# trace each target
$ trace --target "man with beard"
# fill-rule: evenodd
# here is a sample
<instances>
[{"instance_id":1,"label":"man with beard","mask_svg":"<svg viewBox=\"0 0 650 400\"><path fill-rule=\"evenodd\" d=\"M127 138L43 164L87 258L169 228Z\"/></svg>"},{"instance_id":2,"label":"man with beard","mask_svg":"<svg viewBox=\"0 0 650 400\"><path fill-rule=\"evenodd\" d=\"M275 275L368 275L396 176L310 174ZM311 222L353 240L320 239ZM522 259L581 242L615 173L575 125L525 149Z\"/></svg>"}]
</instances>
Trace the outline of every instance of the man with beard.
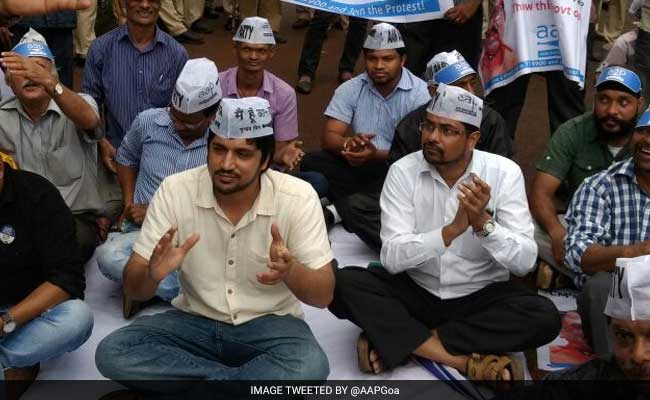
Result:
<instances>
[{"instance_id":1,"label":"man with beard","mask_svg":"<svg viewBox=\"0 0 650 400\"><path fill-rule=\"evenodd\" d=\"M82 93L77 94L59 82L52 54L44 38L34 30L30 30L11 52L2 53L1 62L7 73L5 78L16 96L0 102L0 147L11 153L21 169L41 175L57 187L74 216L76 236L84 264L91 257L96 246L103 238L99 223L103 204L97 188L97 141L102 139L103 131L98 129L100 121L96 103L91 96Z\"/></svg>"},{"instance_id":2,"label":"man with beard","mask_svg":"<svg viewBox=\"0 0 650 400\"><path fill-rule=\"evenodd\" d=\"M260 17L249 17L242 21L233 38L233 51L238 61L238 65L220 73L220 81L223 92L225 98L236 98L257 96L270 102L272 113L274 136L276 140L274 157L272 168L285 171L307 181L313 185L320 197L324 197L327 193L327 184L323 176L315 172L300 172L296 171L305 153L301 148L303 142L299 140L297 99L294 89L281 79L267 70L266 66L274 56L275 52L276 42L268 20Z\"/></svg>"},{"instance_id":3,"label":"man with beard","mask_svg":"<svg viewBox=\"0 0 650 400\"><path fill-rule=\"evenodd\" d=\"M390 24L380 23L373 27L364 44L364 53L366 72L344 83L337 89L324 114L328 118L320 141L323 151L307 154L301 164L301 170L321 172L327 178L329 189L327 197L333 204L324 209L328 228L341 220L336 208L336 201L357 192L379 192L387 171L386 162L397 124L411 111L428 102L430 98L425 82L414 75L404 67L406 60L404 43L398 30ZM346 136L347 130L352 130L352 136Z\"/></svg>"},{"instance_id":4,"label":"man with beard","mask_svg":"<svg viewBox=\"0 0 650 400\"><path fill-rule=\"evenodd\" d=\"M202 398L190 391L198 386L192 380L292 380L323 381L329 373L327 357L304 321L300 301L316 307L326 307L332 299L334 280L331 263L333 259L318 198L310 185L292 176L268 169L273 156L274 142L269 102L260 98L222 99L208 142L208 164L166 178L150 203L141 232L125 271L124 282L126 294L137 300L145 301L153 296L159 284L169 274L178 269L181 291L171 304L177 309L152 316L143 316L104 339L97 348L96 363L101 374L157 398Z\"/></svg>"},{"instance_id":5,"label":"man with beard","mask_svg":"<svg viewBox=\"0 0 650 400\"><path fill-rule=\"evenodd\" d=\"M152 109L139 114L118 149L117 158L118 177L124 196L124 209L117 225L122 233L112 235L96 252L97 265L106 278L122 283L123 271L130 256L147 212L148 205L161 182L168 176L206 164L208 129L215 115L218 103L222 97L217 66L212 61L202 58L188 60L176 83L169 107ZM179 287L177 273L171 273L159 286L156 295L165 301L171 301L178 293ZM128 318L139 310L141 304L123 296L123 317Z\"/></svg>"},{"instance_id":6,"label":"man with beard","mask_svg":"<svg viewBox=\"0 0 650 400\"><path fill-rule=\"evenodd\" d=\"M533 269L537 253L533 237L534 227L527 203L523 173L514 162L504 157L476 150L483 107L482 100L461 88L440 84L421 125L422 150L405 156L390 167L381 195L381 267L347 267L336 271L335 295L330 309L337 317L350 320L364 330L357 345L360 368L365 372L378 373L396 366L413 354L453 367L475 380L504 381L524 378L520 367L508 353L537 347L554 339L560 328L559 312L550 301L510 280L510 273L521 277Z\"/></svg>"},{"instance_id":7,"label":"man with beard","mask_svg":"<svg viewBox=\"0 0 650 400\"><path fill-rule=\"evenodd\" d=\"M611 274L615 267L617 258L631 258L650 254L650 111L646 111L641 117L629 141L629 145L633 155L631 159L614 164L608 169L586 179L576 193L567 211L566 219L568 226L565 242L566 264L586 282L578 298L578 308L583 324L583 329L597 355L611 353L611 341L607 334L607 322L603 314L611 282Z\"/></svg>"},{"instance_id":8,"label":"man with beard","mask_svg":"<svg viewBox=\"0 0 650 400\"><path fill-rule=\"evenodd\" d=\"M566 122L552 136L545 153L538 165L530 197L532 213L537 223L535 236L539 249L539 258L551 267L573 279L577 278L572 270L565 266L564 240L566 235L566 223L563 213L558 214L555 204L556 195L565 202L570 201L578 187L586 178L607 168L616 162L628 158L631 154L627 144L632 134L637 117L643 105L641 94L641 81L637 74L627 69L617 66L604 69L597 80L593 112L589 112ZM606 349L598 346L602 351Z\"/></svg>"}]
</instances>

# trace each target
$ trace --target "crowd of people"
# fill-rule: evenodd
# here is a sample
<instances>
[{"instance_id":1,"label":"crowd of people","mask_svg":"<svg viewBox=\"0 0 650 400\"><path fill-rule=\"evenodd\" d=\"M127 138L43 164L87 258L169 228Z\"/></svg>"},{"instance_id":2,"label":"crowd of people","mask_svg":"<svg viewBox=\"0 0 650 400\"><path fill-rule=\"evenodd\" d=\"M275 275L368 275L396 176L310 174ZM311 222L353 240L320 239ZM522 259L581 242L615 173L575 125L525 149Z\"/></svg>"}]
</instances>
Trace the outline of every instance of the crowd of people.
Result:
<instances>
[{"instance_id":1,"label":"crowd of people","mask_svg":"<svg viewBox=\"0 0 650 400\"><path fill-rule=\"evenodd\" d=\"M93 312L84 301L86 263L94 256L103 276L123 285L122 314L128 320L154 299L172 304L169 311L141 317L103 338L94 356L100 374L129 388L102 399L195 398L206 395L194 380L325 381L333 367L303 317L301 303L324 309L362 329L356 345L360 370L373 375L398 368L413 354L455 368L470 379L502 386L524 379L524 367L512 353L537 348L557 338L562 322L554 303L512 278L536 273L560 276L579 291L577 302L585 337L598 357L584 365L552 375L551 380L650 379L650 112L645 109L650 69L612 63L603 66L596 80L593 104L585 108L583 90L560 71L545 72L552 135L527 192L524 173L512 159L515 133L530 75L525 75L481 98L476 92L483 12L480 1L459 2L439 20L391 25L351 17L338 75L340 83L323 113L326 120L317 151L305 151L300 135L296 92L310 93L327 29L339 16L322 11L308 12L293 25L307 28L295 89L268 69L277 45L287 40L279 35L280 0L224 2L234 12L232 47L238 64L220 72L212 59L190 57L181 43L198 43L212 29L203 24L216 4L201 1L135 0L115 1L115 17L124 23L93 40L94 23L73 23L97 11L97 2L35 1L31 11L0 0L0 45L5 46L0 61L10 95L0 100L0 266L5 272L0 283L0 377L9 381L33 381L41 362L76 350L92 335ZM378 253L380 262L367 267L338 265L327 234L339 223ZM637 47L650 32L650 1L643 1ZM504 394L513 398L534 398L546 389L538 386ZM73 89L74 56L84 61L79 93ZM575 398L587 393L565 388L549 398ZM25 388L6 385L10 399L17 399ZM82 40L73 41L73 29L89 29ZM365 71L355 76L354 65L361 55ZM16 23L13 13L34 14ZM565 202L567 209L558 213L557 200ZM638 260L627 268L622 260Z\"/></svg>"}]
</instances>

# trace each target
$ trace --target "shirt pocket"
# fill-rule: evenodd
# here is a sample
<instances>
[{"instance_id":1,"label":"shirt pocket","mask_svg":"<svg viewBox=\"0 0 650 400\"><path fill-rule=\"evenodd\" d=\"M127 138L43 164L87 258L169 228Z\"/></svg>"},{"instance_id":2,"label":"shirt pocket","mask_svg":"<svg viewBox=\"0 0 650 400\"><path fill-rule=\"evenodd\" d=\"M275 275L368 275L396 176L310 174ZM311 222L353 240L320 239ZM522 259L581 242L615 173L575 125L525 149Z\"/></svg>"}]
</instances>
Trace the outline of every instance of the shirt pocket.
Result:
<instances>
[{"instance_id":1,"label":"shirt pocket","mask_svg":"<svg viewBox=\"0 0 650 400\"><path fill-rule=\"evenodd\" d=\"M57 186L68 186L81 178L83 167L83 155L72 153L68 147L61 147L50 151L50 152L47 158L47 167L48 175L53 184Z\"/></svg>"},{"instance_id":2,"label":"shirt pocket","mask_svg":"<svg viewBox=\"0 0 650 400\"><path fill-rule=\"evenodd\" d=\"M596 173L601 171L607 167L607 165L604 165L604 161L596 159L592 157L577 157L574 162L574 173L572 179L576 179L576 182L572 182L577 186L585 179L590 176L594 175Z\"/></svg>"},{"instance_id":3,"label":"shirt pocket","mask_svg":"<svg viewBox=\"0 0 650 400\"><path fill-rule=\"evenodd\" d=\"M246 260L247 264L245 270L247 284L250 284L254 291L268 295L280 295L287 292L287 287L282 281L274 285L267 285L262 283L257 280L257 274L269 272L273 271L268 266L270 259L268 255L263 256L257 253L252 248L248 252ZM267 300L271 301L271 297Z\"/></svg>"}]
</instances>

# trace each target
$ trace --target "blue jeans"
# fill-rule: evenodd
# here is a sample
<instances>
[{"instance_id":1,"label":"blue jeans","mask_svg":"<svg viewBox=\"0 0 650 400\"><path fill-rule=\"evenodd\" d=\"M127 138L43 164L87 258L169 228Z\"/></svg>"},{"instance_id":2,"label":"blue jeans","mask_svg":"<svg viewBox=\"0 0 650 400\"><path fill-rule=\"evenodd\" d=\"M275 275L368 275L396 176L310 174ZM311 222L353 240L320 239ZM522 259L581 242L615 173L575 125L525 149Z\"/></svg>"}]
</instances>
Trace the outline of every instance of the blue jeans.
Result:
<instances>
[{"instance_id":1,"label":"blue jeans","mask_svg":"<svg viewBox=\"0 0 650 400\"><path fill-rule=\"evenodd\" d=\"M123 272L130 257L133 252L133 247L139 236L140 227L130 222L124 222L122 229L122 233L113 235L102 245L97 248L95 254L99 269L105 277L115 282L122 283ZM179 287L178 272L173 272L161 282L155 294L162 299L169 302L177 296L179 292Z\"/></svg>"},{"instance_id":2,"label":"blue jeans","mask_svg":"<svg viewBox=\"0 0 650 400\"><path fill-rule=\"evenodd\" d=\"M290 174L309 183L310 183L317 193L319 198L326 197L328 193L329 187L328 181L324 175L318 172L312 171L297 171Z\"/></svg>"},{"instance_id":3,"label":"blue jeans","mask_svg":"<svg viewBox=\"0 0 650 400\"><path fill-rule=\"evenodd\" d=\"M30 366L75 350L87 341L92 332L94 322L93 315L89 307L81 300L68 300L43 313L42 315L19 327L5 338L0 338L0 381L5 377L1 372L3 368L17 368ZM11 307L7 306L0 306L0 311L4 312Z\"/></svg>"},{"instance_id":4,"label":"blue jeans","mask_svg":"<svg viewBox=\"0 0 650 400\"><path fill-rule=\"evenodd\" d=\"M295 380L324 381L330 372L326 355L314 337L309 327L303 320L290 316L267 315L238 326L223 323L177 310L172 310L157 315L140 317L131 324L112 333L99 344L96 353L96 364L99 371L107 378L118 381L138 391L150 394L165 394L184 393L191 388L191 380ZM167 386L160 385L160 381L167 381Z\"/></svg>"}]
</instances>

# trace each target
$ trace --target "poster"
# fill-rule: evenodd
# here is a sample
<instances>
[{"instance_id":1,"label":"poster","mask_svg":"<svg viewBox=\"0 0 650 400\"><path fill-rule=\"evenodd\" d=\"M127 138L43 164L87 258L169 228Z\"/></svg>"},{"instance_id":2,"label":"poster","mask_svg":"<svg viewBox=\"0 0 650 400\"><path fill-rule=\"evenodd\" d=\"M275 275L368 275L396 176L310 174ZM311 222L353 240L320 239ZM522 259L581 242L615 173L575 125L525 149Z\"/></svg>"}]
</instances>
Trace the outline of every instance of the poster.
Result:
<instances>
[{"instance_id":1,"label":"poster","mask_svg":"<svg viewBox=\"0 0 650 400\"><path fill-rule=\"evenodd\" d=\"M399 23L423 21L442 18L444 14L448 9L453 7L453 0L283 0L283 1L316 9L319 9L339 14L392 23Z\"/></svg>"},{"instance_id":2,"label":"poster","mask_svg":"<svg viewBox=\"0 0 650 400\"><path fill-rule=\"evenodd\" d=\"M588 30L591 3L583 0L497 0L486 34L483 51L479 65L479 70L486 94L513 81L520 76L534 72L540 72L560 70L569 79L578 83L579 87L584 89L586 62L586 41Z\"/></svg>"}]
</instances>

